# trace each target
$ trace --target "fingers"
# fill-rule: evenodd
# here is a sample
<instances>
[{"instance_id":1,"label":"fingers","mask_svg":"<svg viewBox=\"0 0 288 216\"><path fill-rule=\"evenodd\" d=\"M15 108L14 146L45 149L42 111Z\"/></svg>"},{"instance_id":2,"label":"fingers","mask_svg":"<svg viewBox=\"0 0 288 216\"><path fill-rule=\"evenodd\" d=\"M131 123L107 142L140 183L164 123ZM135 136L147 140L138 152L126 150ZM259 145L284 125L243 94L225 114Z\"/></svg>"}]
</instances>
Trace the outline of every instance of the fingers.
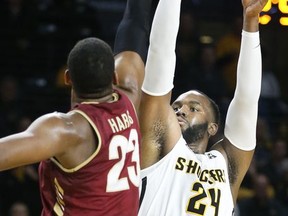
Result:
<instances>
[{"instance_id":1,"label":"fingers","mask_svg":"<svg viewBox=\"0 0 288 216\"><path fill-rule=\"evenodd\" d=\"M265 6L267 4L268 0L256 0L248 1L243 0L243 8L246 16L251 17L258 17L261 12Z\"/></svg>"}]
</instances>

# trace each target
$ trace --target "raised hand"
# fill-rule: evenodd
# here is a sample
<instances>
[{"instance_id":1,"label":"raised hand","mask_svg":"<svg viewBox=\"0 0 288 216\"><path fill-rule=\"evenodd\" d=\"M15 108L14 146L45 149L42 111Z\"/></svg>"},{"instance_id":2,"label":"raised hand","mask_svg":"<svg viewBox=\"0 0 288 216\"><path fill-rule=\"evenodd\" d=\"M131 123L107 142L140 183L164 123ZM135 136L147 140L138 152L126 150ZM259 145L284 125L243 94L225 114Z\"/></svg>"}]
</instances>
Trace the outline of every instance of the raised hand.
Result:
<instances>
[{"instance_id":1,"label":"raised hand","mask_svg":"<svg viewBox=\"0 0 288 216\"><path fill-rule=\"evenodd\" d=\"M267 0L242 0L243 9L244 15L249 17L253 17L257 16L258 17L260 13L263 9L267 3L269 1Z\"/></svg>"},{"instance_id":2,"label":"raised hand","mask_svg":"<svg viewBox=\"0 0 288 216\"><path fill-rule=\"evenodd\" d=\"M243 12L243 30L244 30L248 32L254 32L259 31L259 15L265 6L268 1L269 0L242 0Z\"/></svg>"}]
</instances>

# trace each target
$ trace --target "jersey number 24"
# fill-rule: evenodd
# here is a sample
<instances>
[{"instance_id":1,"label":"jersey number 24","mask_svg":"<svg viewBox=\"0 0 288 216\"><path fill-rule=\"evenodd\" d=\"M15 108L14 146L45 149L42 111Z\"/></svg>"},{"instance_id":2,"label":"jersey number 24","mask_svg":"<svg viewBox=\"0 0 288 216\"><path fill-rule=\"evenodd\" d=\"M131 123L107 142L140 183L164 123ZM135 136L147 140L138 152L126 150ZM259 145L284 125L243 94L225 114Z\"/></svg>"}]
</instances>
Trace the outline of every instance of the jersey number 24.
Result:
<instances>
[{"instance_id":1,"label":"jersey number 24","mask_svg":"<svg viewBox=\"0 0 288 216\"><path fill-rule=\"evenodd\" d=\"M215 216L218 216L219 205L221 194L221 190L215 188L211 188L206 191L205 190L202 184L198 182L195 182L192 187L192 191L197 193L195 194L197 195L192 196L189 200L187 207L187 212L192 213L194 213L198 215L205 215L205 210L206 212L207 205L206 205L200 202L204 199L210 197L211 202L211 206L215 208Z\"/></svg>"}]
</instances>

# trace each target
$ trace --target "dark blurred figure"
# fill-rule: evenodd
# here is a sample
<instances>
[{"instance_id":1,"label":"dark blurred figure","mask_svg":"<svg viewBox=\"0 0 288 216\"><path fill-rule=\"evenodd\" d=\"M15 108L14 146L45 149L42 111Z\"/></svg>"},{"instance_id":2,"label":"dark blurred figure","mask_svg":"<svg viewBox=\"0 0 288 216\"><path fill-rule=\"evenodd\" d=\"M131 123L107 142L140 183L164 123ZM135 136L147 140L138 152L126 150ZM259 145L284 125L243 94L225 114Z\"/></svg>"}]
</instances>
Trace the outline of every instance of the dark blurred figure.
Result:
<instances>
[{"instance_id":1,"label":"dark blurred figure","mask_svg":"<svg viewBox=\"0 0 288 216\"><path fill-rule=\"evenodd\" d=\"M286 216L288 212L286 208L277 200L273 197L273 194L269 193L269 191L271 187L269 180L267 176L263 174L256 174L254 181L253 179L253 184L254 196L250 198L241 200L238 204L240 213L241 216Z\"/></svg>"},{"instance_id":2,"label":"dark blurred figure","mask_svg":"<svg viewBox=\"0 0 288 216\"><path fill-rule=\"evenodd\" d=\"M209 144L213 144L220 140L223 136L223 126L225 121L227 109L229 104L231 100L228 94L228 88L224 79L222 75L222 71L218 67L215 47L214 43L214 39L210 36L201 36L200 39L199 54L198 52L197 61L194 67L190 69L189 79L185 78L190 82L186 85L191 89L197 89L203 92L208 95L218 104L221 115L221 123L218 130L217 135L210 138Z\"/></svg>"},{"instance_id":3,"label":"dark blurred figure","mask_svg":"<svg viewBox=\"0 0 288 216\"><path fill-rule=\"evenodd\" d=\"M269 123L272 134L276 139L277 133L277 127L279 123L288 113L288 105L284 101L282 95L280 83L278 78L275 73L276 69L274 68L275 64L272 60L272 56L267 51L264 46L262 50L263 66L261 92L259 102L259 115L267 119Z\"/></svg>"},{"instance_id":4,"label":"dark blurred figure","mask_svg":"<svg viewBox=\"0 0 288 216\"><path fill-rule=\"evenodd\" d=\"M288 147L288 143L286 140L278 138L273 142L271 152L271 158L268 162L266 166L262 169L262 172L266 174L269 178L273 187L275 188L276 192L276 197L281 197L281 200L286 199L282 196L286 193L287 196L287 188L284 189L283 186L287 185L287 177L288 157L288 153L287 149Z\"/></svg>"},{"instance_id":5,"label":"dark blurred figure","mask_svg":"<svg viewBox=\"0 0 288 216\"><path fill-rule=\"evenodd\" d=\"M0 136L2 137L14 132L17 130L17 124L19 119L22 114L23 110L23 105L21 101L20 93L21 89L20 89L18 80L15 77L11 76L4 76L0 81Z\"/></svg>"},{"instance_id":6,"label":"dark blurred figure","mask_svg":"<svg viewBox=\"0 0 288 216\"><path fill-rule=\"evenodd\" d=\"M66 57L68 52L77 41L86 37L95 36L101 38L101 28L96 8L90 5L90 1L84 0L64 0L60 1L54 0L44 1L42 0L38 5L38 22L36 34L34 38L33 51L35 64L33 69L36 73L36 76L45 73L44 78L53 84L56 78L58 70L66 63Z\"/></svg>"},{"instance_id":7,"label":"dark blurred figure","mask_svg":"<svg viewBox=\"0 0 288 216\"><path fill-rule=\"evenodd\" d=\"M31 46L33 34L35 33L36 22L35 13L35 4L33 0L5 0L1 1L0 14L0 26L1 30L0 39L0 48L2 53L0 62L1 68L13 75L17 75L17 77L22 77L26 76L29 71L27 68L29 63L28 59L31 53Z\"/></svg>"},{"instance_id":8,"label":"dark blurred figure","mask_svg":"<svg viewBox=\"0 0 288 216\"><path fill-rule=\"evenodd\" d=\"M9 216L30 216L29 209L27 205L23 202L19 201L20 202L16 201L18 202L13 203L9 210Z\"/></svg>"},{"instance_id":9,"label":"dark blurred figure","mask_svg":"<svg viewBox=\"0 0 288 216\"><path fill-rule=\"evenodd\" d=\"M282 176L279 183L278 184L276 190L276 195L277 199L281 201L283 205L286 205L287 207L288 199L288 160L286 160L282 165Z\"/></svg>"},{"instance_id":10,"label":"dark blurred figure","mask_svg":"<svg viewBox=\"0 0 288 216\"><path fill-rule=\"evenodd\" d=\"M226 108L228 108L229 100L227 90L228 92L228 88L223 77L222 72L219 68L217 61L216 51L213 37L207 36L200 37L201 45L199 49L199 56L198 61L196 67L192 69L193 79L191 79L194 88L198 89L211 97L219 106L220 110L222 114L226 113ZM224 104L227 104L224 108Z\"/></svg>"},{"instance_id":11,"label":"dark blurred figure","mask_svg":"<svg viewBox=\"0 0 288 216\"><path fill-rule=\"evenodd\" d=\"M2 206L3 204L4 215L8 215L9 209L11 205L15 202L20 200L26 203L29 209L30 209L31 215L36 216L41 214L41 200L39 194L39 189L38 176L37 169L38 165L28 165L30 166L25 166L17 168L7 171L5 171L1 174L0 179L1 184L0 193L4 196Z\"/></svg>"},{"instance_id":12,"label":"dark blurred figure","mask_svg":"<svg viewBox=\"0 0 288 216\"><path fill-rule=\"evenodd\" d=\"M228 87L229 94L232 99L232 97L236 86L236 79L237 63L239 55L241 38L242 24L242 15L231 18L230 24L230 30L221 36L216 43L216 50L218 62L220 67L223 72L223 76Z\"/></svg>"},{"instance_id":13,"label":"dark blurred figure","mask_svg":"<svg viewBox=\"0 0 288 216\"><path fill-rule=\"evenodd\" d=\"M197 18L194 14L193 6L187 1L183 1L181 6L180 23L177 40L176 47L176 55L177 59L176 63L174 83L174 88L172 94L172 102L179 95L183 92L191 89L191 83L195 79L191 73L191 69L195 67L197 60L197 56L199 52L199 33L197 23Z\"/></svg>"},{"instance_id":14,"label":"dark blurred figure","mask_svg":"<svg viewBox=\"0 0 288 216\"><path fill-rule=\"evenodd\" d=\"M0 185L1 183L0 191L0 201L3 195L2 199L1 204L3 208L4 215L18 216L36 216L40 215L42 206L41 205L41 200L39 194L39 189L38 174L37 170L38 168L38 164L33 164L35 165L30 165L18 167L7 171L1 172L0 179ZM25 130L31 123L31 119L27 116L22 116L17 119L17 127L16 132L21 132Z\"/></svg>"},{"instance_id":15,"label":"dark blurred figure","mask_svg":"<svg viewBox=\"0 0 288 216\"><path fill-rule=\"evenodd\" d=\"M264 170L271 158L271 154L273 146L273 139L271 133L269 122L264 118L260 116L258 117L256 134L257 140L257 144L254 156L254 158L256 162L257 169Z\"/></svg>"}]
</instances>

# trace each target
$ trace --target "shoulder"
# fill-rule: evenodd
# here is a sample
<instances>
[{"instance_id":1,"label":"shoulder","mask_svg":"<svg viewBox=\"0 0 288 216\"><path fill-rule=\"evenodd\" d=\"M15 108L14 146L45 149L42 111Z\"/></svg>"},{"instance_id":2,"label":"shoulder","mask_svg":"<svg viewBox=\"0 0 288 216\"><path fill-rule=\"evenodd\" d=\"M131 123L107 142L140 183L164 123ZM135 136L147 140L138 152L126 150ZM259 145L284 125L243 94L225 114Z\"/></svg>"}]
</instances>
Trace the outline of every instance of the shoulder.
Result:
<instances>
[{"instance_id":1,"label":"shoulder","mask_svg":"<svg viewBox=\"0 0 288 216\"><path fill-rule=\"evenodd\" d=\"M85 126L85 124L89 124L87 122L80 114L76 113L68 113L52 112L54 113L49 113L41 116L34 121L27 130L38 134L44 133L48 136L53 134L53 137L57 136L57 135L62 137L66 135L69 136L74 135L71 137L78 136L79 133L77 131Z\"/></svg>"},{"instance_id":2,"label":"shoulder","mask_svg":"<svg viewBox=\"0 0 288 216\"><path fill-rule=\"evenodd\" d=\"M69 114L57 112L55 112L51 113L45 114L37 118L32 124L32 126L35 125L47 126L52 125L56 126L60 125L64 125L65 123L70 121L71 119L71 115Z\"/></svg>"}]
</instances>

